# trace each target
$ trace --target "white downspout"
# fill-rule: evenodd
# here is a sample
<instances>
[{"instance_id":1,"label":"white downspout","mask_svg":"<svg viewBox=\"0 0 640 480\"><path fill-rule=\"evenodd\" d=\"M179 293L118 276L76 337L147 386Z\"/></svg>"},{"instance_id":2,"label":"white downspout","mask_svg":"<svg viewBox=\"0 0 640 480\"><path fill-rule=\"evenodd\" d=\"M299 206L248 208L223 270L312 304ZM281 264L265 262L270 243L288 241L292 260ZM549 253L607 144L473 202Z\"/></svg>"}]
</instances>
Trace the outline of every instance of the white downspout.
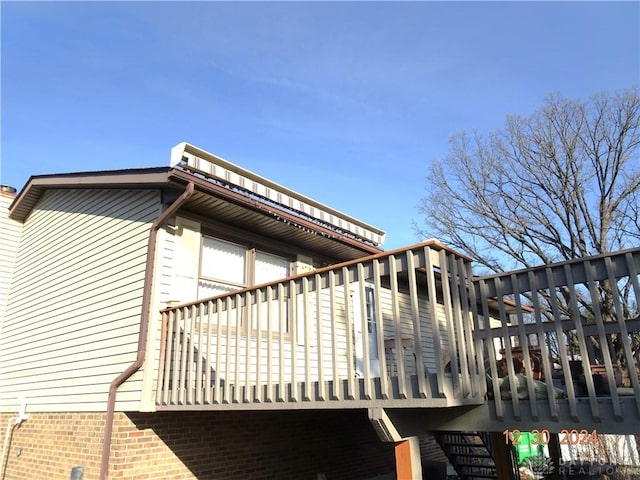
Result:
<instances>
[{"instance_id":1,"label":"white downspout","mask_svg":"<svg viewBox=\"0 0 640 480\"><path fill-rule=\"evenodd\" d=\"M13 418L9 418L6 431L3 445L1 471L0 479L5 480L6 470L8 462L9 447L10 447L13 431L24 421L29 418L27 413L26 415L26 398L20 396L19 400L20 404L18 411L17 417Z\"/></svg>"}]
</instances>

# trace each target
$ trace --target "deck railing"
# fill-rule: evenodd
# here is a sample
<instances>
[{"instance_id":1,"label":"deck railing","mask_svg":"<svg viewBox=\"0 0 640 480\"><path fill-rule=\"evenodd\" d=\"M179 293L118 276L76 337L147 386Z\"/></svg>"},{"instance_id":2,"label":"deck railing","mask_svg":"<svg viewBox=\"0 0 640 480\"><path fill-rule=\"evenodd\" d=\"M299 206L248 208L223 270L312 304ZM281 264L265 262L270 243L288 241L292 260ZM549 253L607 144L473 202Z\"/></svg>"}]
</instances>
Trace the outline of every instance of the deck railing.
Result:
<instances>
[{"instance_id":1,"label":"deck railing","mask_svg":"<svg viewBox=\"0 0 640 480\"><path fill-rule=\"evenodd\" d=\"M282 281L168 309L162 311L162 335L156 404L161 408L325 408L373 406L444 406L483 402L486 385L478 364L472 332L473 325L469 290L471 270L469 260L431 241L416 246L373 256L286 279Z\"/></svg>"},{"instance_id":2,"label":"deck railing","mask_svg":"<svg viewBox=\"0 0 640 480\"><path fill-rule=\"evenodd\" d=\"M640 248L591 257L529 269L475 278L473 291L478 309L475 327L476 351L484 353L481 368L491 378L489 396L494 398L497 418L503 418L507 409L517 418L535 419L546 416L555 419L567 414L574 421L579 421L587 412L589 421L599 421L604 413L620 421L625 413L624 406L632 405L633 422L640 421L640 334L639 299ZM524 374L516 375L513 358L520 358L524 367ZM500 367L507 368L508 376L501 378ZM488 320L490 314L498 319Z\"/></svg>"},{"instance_id":3,"label":"deck railing","mask_svg":"<svg viewBox=\"0 0 640 480\"><path fill-rule=\"evenodd\" d=\"M587 416L590 423L631 414L640 422L640 321L638 305L639 294L640 248L500 274L472 277L469 260L432 241L338 265L269 284L163 310L159 372L156 395L157 408L288 408L437 407L480 404L491 399L492 420L524 419L535 426L537 419L566 420L577 426ZM515 358L522 359L523 372L517 372Z\"/></svg>"}]
</instances>

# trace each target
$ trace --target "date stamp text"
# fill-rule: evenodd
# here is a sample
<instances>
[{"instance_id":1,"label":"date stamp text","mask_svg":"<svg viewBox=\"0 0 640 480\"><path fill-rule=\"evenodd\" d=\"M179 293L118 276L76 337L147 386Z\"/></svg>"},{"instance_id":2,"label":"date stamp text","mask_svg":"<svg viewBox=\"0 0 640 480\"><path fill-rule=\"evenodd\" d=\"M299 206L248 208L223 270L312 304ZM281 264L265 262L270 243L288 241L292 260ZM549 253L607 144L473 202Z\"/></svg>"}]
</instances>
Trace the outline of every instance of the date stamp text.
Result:
<instances>
[{"instance_id":1,"label":"date stamp text","mask_svg":"<svg viewBox=\"0 0 640 480\"><path fill-rule=\"evenodd\" d=\"M560 445L590 445L598 442L598 435L597 430L590 430L582 429L583 430L574 429L570 430L564 429L558 433L558 441ZM551 440L553 434L546 429L537 430L533 428L529 433L528 439L531 445L548 445ZM514 445L518 445L524 442L523 432L517 429L510 430L506 429L503 433L505 437L505 443Z\"/></svg>"}]
</instances>

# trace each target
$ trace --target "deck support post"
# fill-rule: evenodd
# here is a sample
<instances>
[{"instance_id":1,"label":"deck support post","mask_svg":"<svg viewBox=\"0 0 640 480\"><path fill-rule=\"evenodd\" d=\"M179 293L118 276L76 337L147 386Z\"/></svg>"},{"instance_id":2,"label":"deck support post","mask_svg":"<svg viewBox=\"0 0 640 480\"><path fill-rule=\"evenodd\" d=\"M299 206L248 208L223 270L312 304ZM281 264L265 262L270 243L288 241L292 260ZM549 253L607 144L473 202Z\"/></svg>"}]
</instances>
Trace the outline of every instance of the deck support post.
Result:
<instances>
[{"instance_id":1,"label":"deck support post","mask_svg":"<svg viewBox=\"0 0 640 480\"><path fill-rule=\"evenodd\" d=\"M512 480L514 477L513 470L518 467L512 463L513 456L511 451L512 446L506 442L504 434L500 432L491 432L491 447L496 467L496 480Z\"/></svg>"},{"instance_id":2,"label":"deck support post","mask_svg":"<svg viewBox=\"0 0 640 480\"><path fill-rule=\"evenodd\" d=\"M550 437L550 441L548 445L549 453L551 459L552 465L556 466L556 468L552 469L547 478L551 480L557 480L561 478L559 465L561 465L561 450L559 440L559 434L553 433Z\"/></svg>"},{"instance_id":3,"label":"deck support post","mask_svg":"<svg viewBox=\"0 0 640 480\"><path fill-rule=\"evenodd\" d=\"M410 437L395 444L396 476L397 480L422 480L422 472L419 441L418 437Z\"/></svg>"}]
</instances>

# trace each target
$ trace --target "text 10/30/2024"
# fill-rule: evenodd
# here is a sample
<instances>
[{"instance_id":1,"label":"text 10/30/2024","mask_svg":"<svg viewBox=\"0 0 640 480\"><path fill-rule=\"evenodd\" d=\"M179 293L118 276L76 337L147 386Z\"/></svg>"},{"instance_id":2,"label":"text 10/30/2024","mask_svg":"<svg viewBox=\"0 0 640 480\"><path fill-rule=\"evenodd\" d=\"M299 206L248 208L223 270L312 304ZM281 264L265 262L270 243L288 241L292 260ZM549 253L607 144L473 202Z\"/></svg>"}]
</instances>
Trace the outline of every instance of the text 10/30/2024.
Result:
<instances>
[{"instance_id":1,"label":"text 10/30/2024","mask_svg":"<svg viewBox=\"0 0 640 480\"><path fill-rule=\"evenodd\" d=\"M581 430L573 429L572 430L564 429L558 433L558 441L560 445L590 445L598 442L598 435L597 430L589 431L585 429ZM531 445L548 445L551 440L553 434L546 429L538 430L535 429L530 431L527 439ZM514 445L518 445L524 441L521 430L513 429L515 430L506 430L502 433L505 437L505 443Z\"/></svg>"}]
</instances>

